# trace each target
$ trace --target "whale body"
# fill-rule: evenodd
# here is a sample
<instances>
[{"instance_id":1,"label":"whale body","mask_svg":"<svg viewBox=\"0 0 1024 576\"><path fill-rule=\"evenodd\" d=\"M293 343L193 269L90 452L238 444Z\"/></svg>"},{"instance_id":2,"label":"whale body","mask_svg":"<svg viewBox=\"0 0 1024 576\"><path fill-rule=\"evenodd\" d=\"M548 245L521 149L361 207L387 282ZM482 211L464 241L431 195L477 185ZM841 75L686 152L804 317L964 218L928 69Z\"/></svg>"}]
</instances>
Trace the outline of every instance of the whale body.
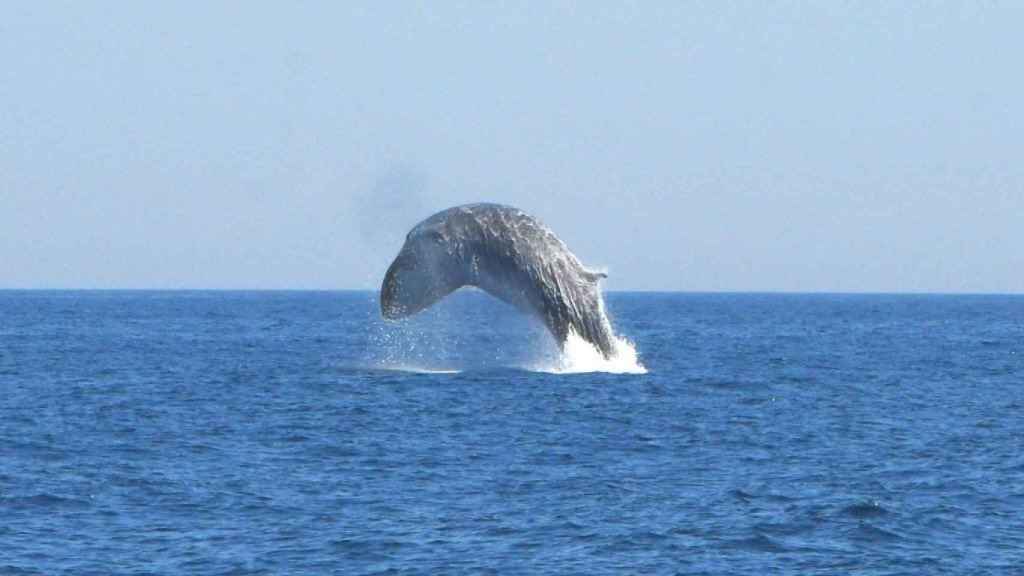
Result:
<instances>
[{"instance_id":1,"label":"whale body","mask_svg":"<svg viewBox=\"0 0 1024 576\"><path fill-rule=\"evenodd\" d=\"M463 286L474 286L540 319L563 348L571 331L593 345L607 359L615 353L614 339L610 323L605 313L599 282L606 274L587 269L551 230L534 218L511 206L481 203L454 207L437 213L416 225L408 234L401 250L388 269L382 284L380 297L381 313L386 319L399 319L418 313Z\"/></svg>"}]
</instances>

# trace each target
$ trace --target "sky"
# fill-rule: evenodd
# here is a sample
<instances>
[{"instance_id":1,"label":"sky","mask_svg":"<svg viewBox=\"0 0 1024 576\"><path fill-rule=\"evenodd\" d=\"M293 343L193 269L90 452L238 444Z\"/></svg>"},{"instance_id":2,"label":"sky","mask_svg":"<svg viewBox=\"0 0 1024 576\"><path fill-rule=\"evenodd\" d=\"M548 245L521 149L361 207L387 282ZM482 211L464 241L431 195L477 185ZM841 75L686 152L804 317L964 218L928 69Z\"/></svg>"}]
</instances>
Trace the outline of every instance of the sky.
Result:
<instances>
[{"instance_id":1,"label":"sky","mask_svg":"<svg viewBox=\"0 0 1024 576\"><path fill-rule=\"evenodd\" d=\"M0 288L215 288L376 289L410 226L434 212L463 202L489 201L514 205L546 222L587 265L609 270L608 290L867 292L1024 292L1024 3L711 2L476 3L8 2L0 19Z\"/></svg>"}]
</instances>

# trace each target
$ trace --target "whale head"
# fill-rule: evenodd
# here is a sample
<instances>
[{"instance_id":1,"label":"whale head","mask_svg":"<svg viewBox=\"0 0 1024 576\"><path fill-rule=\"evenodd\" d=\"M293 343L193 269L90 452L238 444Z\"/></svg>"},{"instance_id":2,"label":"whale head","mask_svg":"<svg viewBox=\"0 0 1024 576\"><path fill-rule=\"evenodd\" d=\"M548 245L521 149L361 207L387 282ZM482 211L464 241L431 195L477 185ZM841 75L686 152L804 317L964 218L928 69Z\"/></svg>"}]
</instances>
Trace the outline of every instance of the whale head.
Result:
<instances>
[{"instance_id":1,"label":"whale head","mask_svg":"<svg viewBox=\"0 0 1024 576\"><path fill-rule=\"evenodd\" d=\"M455 247L443 226L430 225L426 222L410 231L400 252L388 269L382 285L380 302L382 316L390 320L405 318L421 311L465 284L465 275L456 255Z\"/></svg>"}]
</instances>

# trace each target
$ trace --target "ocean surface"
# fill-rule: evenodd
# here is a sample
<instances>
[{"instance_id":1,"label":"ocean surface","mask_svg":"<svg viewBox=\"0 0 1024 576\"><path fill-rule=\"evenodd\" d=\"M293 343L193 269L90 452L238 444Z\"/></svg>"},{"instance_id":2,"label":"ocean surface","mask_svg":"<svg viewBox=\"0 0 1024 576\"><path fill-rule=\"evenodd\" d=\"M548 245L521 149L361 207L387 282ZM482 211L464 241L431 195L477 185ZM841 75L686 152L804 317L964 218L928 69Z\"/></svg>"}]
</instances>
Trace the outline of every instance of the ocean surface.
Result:
<instances>
[{"instance_id":1,"label":"ocean surface","mask_svg":"<svg viewBox=\"0 0 1024 576\"><path fill-rule=\"evenodd\" d=\"M264 292L0 291L0 574L586 574L1024 574L1024 296L811 295L610 293L606 304L618 333L631 342L638 358L604 365L573 352L564 356L542 328L480 292L462 292L408 323L381 322L375 294L366 292Z\"/></svg>"}]
</instances>

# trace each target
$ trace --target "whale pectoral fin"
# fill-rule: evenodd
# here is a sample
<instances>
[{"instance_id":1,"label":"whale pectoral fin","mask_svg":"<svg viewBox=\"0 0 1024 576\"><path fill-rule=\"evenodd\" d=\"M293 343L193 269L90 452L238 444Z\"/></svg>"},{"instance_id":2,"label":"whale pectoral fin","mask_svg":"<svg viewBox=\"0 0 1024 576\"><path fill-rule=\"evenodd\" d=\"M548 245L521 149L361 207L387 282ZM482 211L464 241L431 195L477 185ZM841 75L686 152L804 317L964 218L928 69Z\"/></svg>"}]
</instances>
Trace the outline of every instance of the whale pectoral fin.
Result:
<instances>
[{"instance_id":1,"label":"whale pectoral fin","mask_svg":"<svg viewBox=\"0 0 1024 576\"><path fill-rule=\"evenodd\" d=\"M593 283L597 283L599 280L607 278L607 273L600 271L588 271L584 271L583 275L589 282Z\"/></svg>"}]
</instances>

